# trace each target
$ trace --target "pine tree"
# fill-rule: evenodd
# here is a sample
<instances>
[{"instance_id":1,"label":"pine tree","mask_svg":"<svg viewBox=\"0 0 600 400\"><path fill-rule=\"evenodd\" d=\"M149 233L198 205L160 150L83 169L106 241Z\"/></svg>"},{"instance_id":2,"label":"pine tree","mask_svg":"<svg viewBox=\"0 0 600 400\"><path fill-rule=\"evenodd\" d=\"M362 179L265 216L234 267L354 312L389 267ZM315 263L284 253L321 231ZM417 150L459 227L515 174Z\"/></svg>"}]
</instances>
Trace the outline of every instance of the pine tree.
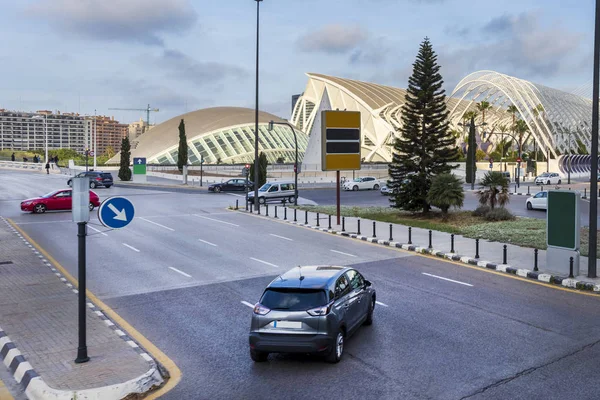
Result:
<instances>
[{"instance_id":1,"label":"pine tree","mask_svg":"<svg viewBox=\"0 0 600 400\"><path fill-rule=\"evenodd\" d=\"M125 136L122 140L120 158L120 168L118 174L119 179L122 181L131 181L131 172L130 165L131 159L130 148L130 144L128 136Z\"/></svg>"},{"instance_id":2,"label":"pine tree","mask_svg":"<svg viewBox=\"0 0 600 400\"><path fill-rule=\"evenodd\" d=\"M178 156L177 163L179 171L182 171L184 165L187 165L188 161L188 147L186 135L185 130L185 124L182 118L179 125L179 139Z\"/></svg>"},{"instance_id":3,"label":"pine tree","mask_svg":"<svg viewBox=\"0 0 600 400\"><path fill-rule=\"evenodd\" d=\"M459 159L459 152L455 145L455 140L448 128L448 112L446 108L445 92L442 88L443 82L436 55L428 38L425 38L420 47L409 82L402 113L402 126L393 145L393 156L389 168L390 181L389 186L393 194L390 199L392 207L401 208L411 211L429 211L430 207L427 197L433 176L449 172L457 166L449 164Z\"/></svg>"},{"instance_id":4,"label":"pine tree","mask_svg":"<svg viewBox=\"0 0 600 400\"><path fill-rule=\"evenodd\" d=\"M472 183L473 179L475 179L477 167L474 161L476 161L477 149L476 139L475 132L474 118L472 116L471 123L469 128L468 145L467 155L466 162L466 183Z\"/></svg>"}]
</instances>

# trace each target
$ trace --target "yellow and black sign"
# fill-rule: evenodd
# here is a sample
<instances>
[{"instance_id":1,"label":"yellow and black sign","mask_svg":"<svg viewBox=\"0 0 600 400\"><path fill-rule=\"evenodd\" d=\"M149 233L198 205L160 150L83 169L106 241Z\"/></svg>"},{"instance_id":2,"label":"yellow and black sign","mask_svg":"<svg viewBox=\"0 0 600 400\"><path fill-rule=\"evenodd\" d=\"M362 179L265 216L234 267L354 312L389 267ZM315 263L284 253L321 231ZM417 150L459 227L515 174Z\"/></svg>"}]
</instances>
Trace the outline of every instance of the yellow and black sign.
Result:
<instances>
[{"instance_id":1,"label":"yellow and black sign","mask_svg":"<svg viewBox=\"0 0 600 400\"><path fill-rule=\"evenodd\" d=\"M360 129L361 123L360 116L360 112L348 111L322 111L321 117L322 127L321 131L322 133L321 141L322 145L322 171L345 170L359 170L361 167L361 134Z\"/></svg>"}]
</instances>

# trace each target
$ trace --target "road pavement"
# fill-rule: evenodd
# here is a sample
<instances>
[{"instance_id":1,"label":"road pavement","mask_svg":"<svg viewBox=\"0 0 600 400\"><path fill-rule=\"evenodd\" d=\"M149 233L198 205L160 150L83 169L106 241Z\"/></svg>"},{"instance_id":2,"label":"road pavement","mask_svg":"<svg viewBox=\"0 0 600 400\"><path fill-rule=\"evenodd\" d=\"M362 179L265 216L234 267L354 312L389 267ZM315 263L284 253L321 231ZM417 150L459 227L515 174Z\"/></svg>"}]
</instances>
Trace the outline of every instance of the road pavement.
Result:
<instances>
[{"instance_id":1,"label":"road pavement","mask_svg":"<svg viewBox=\"0 0 600 400\"><path fill-rule=\"evenodd\" d=\"M596 388L589 371L598 369L597 344L600 340L599 299L481 270L382 247L225 209L236 200L231 196L116 188L95 190L102 199L115 194L125 195L136 205L136 217L131 225L119 231L107 230L93 216L88 230L88 288L168 355L182 369L183 379L164 399L262 398L319 399L330 397L394 399L529 398L596 398ZM375 284L379 304L376 308L374 326L361 328L348 342L342 362L332 366L315 357L300 355L272 355L267 363L255 364L249 358L247 337L252 308L269 281L292 266L314 264L353 265ZM33 174L0 174L0 215L11 218L70 272L76 273L76 230L68 211L40 215L24 214L17 209L20 199L64 185L59 179ZM375 195L382 199L380 193L360 192L360 196Z\"/></svg>"}]
</instances>

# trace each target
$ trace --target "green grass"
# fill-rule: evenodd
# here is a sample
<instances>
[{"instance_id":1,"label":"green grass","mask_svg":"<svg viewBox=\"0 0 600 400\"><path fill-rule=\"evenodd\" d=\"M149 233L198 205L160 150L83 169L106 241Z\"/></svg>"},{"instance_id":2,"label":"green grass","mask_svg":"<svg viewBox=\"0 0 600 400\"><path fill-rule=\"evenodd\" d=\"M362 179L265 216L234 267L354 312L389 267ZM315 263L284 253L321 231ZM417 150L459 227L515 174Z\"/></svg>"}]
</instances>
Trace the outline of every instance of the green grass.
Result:
<instances>
[{"instance_id":1,"label":"green grass","mask_svg":"<svg viewBox=\"0 0 600 400\"><path fill-rule=\"evenodd\" d=\"M446 220L442 219L441 213L433 211L425 215L417 213L412 213L387 207L355 207L341 206L341 216L357 217L390 223L395 223L415 227L463 235L470 238L477 238L533 248L546 249L546 221L532 218L523 218L519 217L511 221L488 222L484 218L472 216L471 211L456 211L449 214ZM299 209L330 214L335 214L336 206L298 206ZM581 228L581 254L586 257L588 253L588 242L589 232L588 228ZM600 257L600 247L598 247L598 254Z\"/></svg>"}]
</instances>

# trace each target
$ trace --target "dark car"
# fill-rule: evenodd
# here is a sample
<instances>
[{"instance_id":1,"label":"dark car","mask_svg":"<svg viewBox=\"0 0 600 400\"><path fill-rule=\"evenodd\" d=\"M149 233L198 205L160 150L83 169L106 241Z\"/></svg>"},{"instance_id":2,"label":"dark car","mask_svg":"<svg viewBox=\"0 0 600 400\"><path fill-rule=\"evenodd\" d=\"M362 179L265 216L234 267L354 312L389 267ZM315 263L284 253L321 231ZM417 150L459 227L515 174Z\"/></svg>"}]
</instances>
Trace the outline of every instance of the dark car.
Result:
<instances>
[{"instance_id":1,"label":"dark car","mask_svg":"<svg viewBox=\"0 0 600 400\"><path fill-rule=\"evenodd\" d=\"M91 189L102 186L104 187L109 188L113 185L113 179L112 174L108 172L96 171L90 171L86 172L81 172L74 177L83 177L88 176L90 181L89 185ZM72 178L70 178L67 183L70 186L72 186Z\"/></svg>"},{"instance_id":2,"label":"dark car","mask_svg":"<svg viewBox=\"0 0 600 400\"><path fill-rule=\"evenodd\" d=\"M345 340L362 325L372 325L376 299L376 293L371 283L353 268L333 266L308 266L294 268L273 280L264 291L259 302L254 307L249 336L250 354L253 361L266 361L269 353L311 353L324 355L327 361L334 363L339 362L343 353Z\"/></svg>"},{"instance_id":3,"label":"dark car","mask_svg":"<svg viewBox=\"0 0 600 400\"><path fill-rule=\"evenodd\" d=\"M20 203L21 210L26 212L43 213L47 211L62 210L72 210L72 189L64 189L62 190L57 190L36 198L26 199ZM100 201L98 195L94 192L90 190L89 192L90 198L89 207L90 211L100 206Z\"/></svg>"},{"instance_id":4,"label":"dark car","mask_svg":"<svg viewBox=\"0 0 600 400\"><path fill-rule=\"evenodd\" d=\"M246 180L242 178L236 178L220 183L216 183L208 186L208 190L217 193L223 191L247 191L251 190L254 185L252 181Z\"/></svg>"}]
</instances>

